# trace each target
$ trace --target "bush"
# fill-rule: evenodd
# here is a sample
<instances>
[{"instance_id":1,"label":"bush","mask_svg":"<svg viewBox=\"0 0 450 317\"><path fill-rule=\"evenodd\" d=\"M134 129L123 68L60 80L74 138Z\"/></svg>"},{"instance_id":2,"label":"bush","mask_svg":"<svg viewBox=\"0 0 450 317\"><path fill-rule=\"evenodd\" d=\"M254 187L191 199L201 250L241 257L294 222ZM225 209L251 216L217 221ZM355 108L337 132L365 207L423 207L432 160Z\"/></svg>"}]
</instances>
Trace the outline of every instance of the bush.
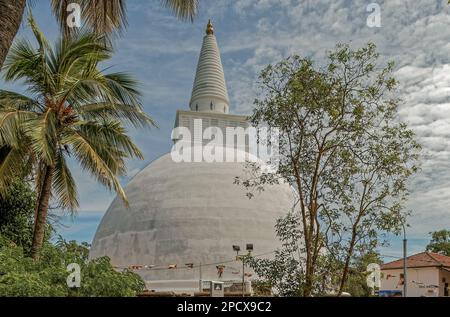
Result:
<instances>
[{"instance_id":1,"label":"bush","mask_svg":"<svg viewBox=\"0 0 450 317\"><path fill-rule=\"evenodd\" d=\"M0 198L0 235L9 240L28 249L31 247L33 232L34 213L36 196L30 185L26 181L17 180L9 189L6 197Z\"/></svg>"},{"instance_id":2,"label":"bush","mask_svg":"<svg viewBox=\"0 0 450 317\"><path fill-rule=\"evenodd\" d=\"M95 296L134 296L144 290L145 284L138 275L128 270L121 272L115 271L107 257L100 258L93 261L88 261L88 245L84 243L80 245L75 242L67 242L61 239L56 244L46 243L43 248L40 260L35 261L25 255L22 247L0 236L0 296L29 296L53 297L78 296L82 297ZM69 263L76 263L80 265L81 271L81 287L70 289L66 283L69 273L66 269Z\"/></svg>"}]
</instances>

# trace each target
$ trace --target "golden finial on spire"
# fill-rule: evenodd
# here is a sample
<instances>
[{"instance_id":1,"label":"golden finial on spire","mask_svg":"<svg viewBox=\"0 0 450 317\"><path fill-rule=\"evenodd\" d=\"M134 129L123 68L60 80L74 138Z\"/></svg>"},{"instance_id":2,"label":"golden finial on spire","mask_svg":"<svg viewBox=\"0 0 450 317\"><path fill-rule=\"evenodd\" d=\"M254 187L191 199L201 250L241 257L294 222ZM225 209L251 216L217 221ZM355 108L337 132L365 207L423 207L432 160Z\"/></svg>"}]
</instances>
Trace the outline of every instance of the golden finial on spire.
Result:
<instances>
[{"instance_id":1,"label":"golden finial on spire","mask_svg":"<svg viewBox=\"0 0 450 317\"><path fill-rule=\"evenodd\" d=\"M213 35L214 33L214 29L213 25L211 21L211 20L210 18L207 25L206 34L209 35Z\"/></svg>"}]
</instances>

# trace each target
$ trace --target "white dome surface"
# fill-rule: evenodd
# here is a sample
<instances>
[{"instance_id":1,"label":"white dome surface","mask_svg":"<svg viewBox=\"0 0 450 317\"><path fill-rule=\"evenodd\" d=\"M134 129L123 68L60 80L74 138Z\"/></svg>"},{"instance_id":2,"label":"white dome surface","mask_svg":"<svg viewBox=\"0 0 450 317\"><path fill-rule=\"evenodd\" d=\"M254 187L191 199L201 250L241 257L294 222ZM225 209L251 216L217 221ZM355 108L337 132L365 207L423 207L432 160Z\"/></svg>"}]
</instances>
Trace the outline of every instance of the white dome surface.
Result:
<instances>
[{"instance_id":1,"label":"white dome surface","mask_svg":"<svg viewBox=\"0 0 450 317\"><path fill-rule=\"evenodd\" d=\"M249 199L243 186L234 184L235 176L245 176L244 163L175 163L169 153L156 160L144 169L127 185L126 192L131 206L127 209L117 196L114 200L101 221L94 238L90 253L90 258L105 256L110 257L113 265L118 267L141 266L155 266L151 269L142 269L138 273L147 281L199 281L201 272L203 280L219 280L216 266L222 263L225 267L221 280L239 280L242 263L235 261L236 253L232 250L232 245L239 245L244 252L246 243L254 244L254 255L266 254L267 258L279 246L274 227L277 219L290 211L293 205L293 196L290 187L286 184L268 186L261 193L257 192L253 198ZM168 269L168 265L176 265L178 269ZM192 263L195 268L186 268L187 263Z\"/></svg>"}]
</instances>

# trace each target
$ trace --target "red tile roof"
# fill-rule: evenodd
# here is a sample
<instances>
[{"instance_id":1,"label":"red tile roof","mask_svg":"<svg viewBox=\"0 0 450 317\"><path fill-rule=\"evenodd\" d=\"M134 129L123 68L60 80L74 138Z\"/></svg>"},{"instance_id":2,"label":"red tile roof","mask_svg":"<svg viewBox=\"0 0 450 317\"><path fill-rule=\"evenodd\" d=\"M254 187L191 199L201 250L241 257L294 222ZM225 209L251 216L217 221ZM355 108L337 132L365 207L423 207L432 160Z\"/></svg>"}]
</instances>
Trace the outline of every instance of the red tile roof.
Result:
<instances>
[{"instance_id":1,"label":"red tile roof","mask_svg":"<svg viewBox=\"0 0 450 317\"><path fill-rule=\"evenodd\" d=\"M450 268L450 257L442 255L437 253L429 252L423 252L407 257L407 267L446 267ZM403 258L395 261L383 264L381 267L382 270L389 269L396 269L403 268Z\"/></svg>"}]
</instances>

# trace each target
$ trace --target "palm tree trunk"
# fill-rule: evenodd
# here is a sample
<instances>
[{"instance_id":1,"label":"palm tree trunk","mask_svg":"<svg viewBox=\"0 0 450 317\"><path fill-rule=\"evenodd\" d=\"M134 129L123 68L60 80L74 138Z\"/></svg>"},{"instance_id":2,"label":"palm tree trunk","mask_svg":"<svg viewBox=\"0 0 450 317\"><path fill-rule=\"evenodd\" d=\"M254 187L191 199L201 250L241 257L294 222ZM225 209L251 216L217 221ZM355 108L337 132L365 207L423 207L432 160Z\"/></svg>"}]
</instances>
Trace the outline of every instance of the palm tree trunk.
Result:
<instances>
[{"instance_id":1,"label":"palm tree trunk","mask_svg":"<svg viewBox=\"0 0 450 317\"><path fill-rule=\"evenodd\" d=\"M51 192L52 183L54 168L53 166L47 166L46 169L42 185L41 191L38 197L37 210L34 230L33 239L31 250L31 257L36 260L38 259L43 243L45 232L49 203Z\"/></svg>"},{"instance_id":2,"label":"palm tree trunk","mask_svg":"<svg viewBox=\"0 0 450 317\"><path fill-rule=\"evenodd\" d=\"M19 29L22 19L26 3L26 0L0 0L0 71L4 62L10 47Z\"/></svg>"}]
</instances>

